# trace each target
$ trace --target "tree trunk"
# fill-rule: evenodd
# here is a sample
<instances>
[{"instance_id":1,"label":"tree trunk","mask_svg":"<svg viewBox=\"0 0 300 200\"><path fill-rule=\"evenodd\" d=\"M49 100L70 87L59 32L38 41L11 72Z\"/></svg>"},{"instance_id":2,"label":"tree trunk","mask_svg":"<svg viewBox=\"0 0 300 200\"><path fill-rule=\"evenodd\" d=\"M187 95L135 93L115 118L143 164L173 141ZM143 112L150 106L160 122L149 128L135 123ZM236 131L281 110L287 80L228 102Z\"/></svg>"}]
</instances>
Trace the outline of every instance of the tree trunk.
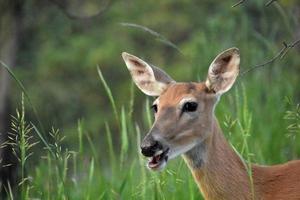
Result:
<instances>
[{"instance_id":1,"label":"tree trunk","mask_svg":"<svg viewBox=\"0 0 300 200\"><path fill-rule=\"evenodd\" d=\"M2 146L4 142L7 141L7 135L10 125L9 105L10 83L10 76L6 70L1 66L0 71L0 144L2 147L0 149L0 191L2 195L5 193L5 187L7 188L8 181L13 188L16 182L16 159L12 153L11 148ZM10 68L16 65L17 53L18 48L22 17L21 12L23 0L10 0L8 1L0 1L0 60L7 64Z\"/></svg>"}]
</instances>

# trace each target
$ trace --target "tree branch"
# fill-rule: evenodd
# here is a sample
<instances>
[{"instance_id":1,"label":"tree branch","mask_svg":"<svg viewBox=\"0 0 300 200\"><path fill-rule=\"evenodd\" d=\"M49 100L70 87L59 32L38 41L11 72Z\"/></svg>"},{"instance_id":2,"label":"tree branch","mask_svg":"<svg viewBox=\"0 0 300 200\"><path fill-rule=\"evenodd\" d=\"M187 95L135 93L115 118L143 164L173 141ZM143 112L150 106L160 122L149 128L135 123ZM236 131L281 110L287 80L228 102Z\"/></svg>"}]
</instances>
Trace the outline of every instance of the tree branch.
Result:
<instances>
[{"instance_id":1,"label":"tree branch","mask_svg":"<svg viewBox=\"0 0 300 200\"><path fill-rule=\"evenodd\" d=\"M67 6L68 5L64 4L64 1L58 0L48 0L50 1L54 4L69 18L73 20L77 20L80 19L80 20L93 18L102 14L107 10L110 5L111 5L112 1L108 0L106 0L102 8L97 11L97 13L90 15L86 16L86 15L81 16L74 14L69 11L68 12Z\"/></svg>"},{"instance_id":2,"label":"tree branch","mask_svg":"<svg viewBox=\"0 0 300 200\"><path fill-rule=\"evenodd\" d=\"M236 7L244 3L246 0L240 0L240 1L236 3L233 5L232 6L232 7Z\"/></svg>"},{"instance_id":3,"label":"tree branch","mask_svg":"<svg viewBox=\"0 0 300 200\"><path fill-rule=\"evenodd\" d=\"M248 0L240 0L240 1L236 3L233 5L232 6L232 7L236 7L242 4ZM270 0L266 3L265 4L266 8L267 7L271 5L273 3L279 0Z\"/></svg>"},{"instance_id":4,"label":"tree branch","mask_svg":"<svg viewBox=\"0 0 300 200\"><path fill-rule=\"evenodd\" d=\"M265 66L274 62L278 59L282 59L288 52L291 48L293 48L299 44L300 44L300 39L297 40L290 44L288 44L285 42L283 42L283 46L284 46L274 57L267 61L261 64L256 65L252 67L251 67L240 74L240 76L244 76L245 74L250 72L258 68L264 67Z\"/></svg>"},{"instance_id":5,"label":"tree branch","mask_svg":"<svg viewBox=\"0 0 300 200\"><path fill-rule=\"evenodd\" d=\"M264 5L268 7L269 6L273 3L277 1L278 0L271 0L269 1Z\"/></svg>"},{"instance_id":6,"label":"tree branch","mask_svg":"<svg viewBox=\"0 0 300 200\"><path fill-rule=\"evenodd\" d=\"M165 44L166 45L171 47L177 50L180 54L184 55L182 51L172 42L165 37L159 33L145 26L140 25L138 24L123 22L122 22L119 24L126 27L130 27L139 29L149 33L157 38L158 40L159 41Z\"/></svg>"}]
</instances>

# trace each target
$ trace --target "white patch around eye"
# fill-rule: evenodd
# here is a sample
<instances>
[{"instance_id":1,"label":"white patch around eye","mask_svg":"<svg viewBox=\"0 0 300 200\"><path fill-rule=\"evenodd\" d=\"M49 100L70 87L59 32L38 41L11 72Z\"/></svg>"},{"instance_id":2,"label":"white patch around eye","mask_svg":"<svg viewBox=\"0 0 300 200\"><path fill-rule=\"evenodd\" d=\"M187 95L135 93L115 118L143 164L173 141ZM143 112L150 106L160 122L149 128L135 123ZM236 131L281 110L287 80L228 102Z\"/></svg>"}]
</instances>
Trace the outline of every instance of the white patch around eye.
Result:
<instances>
[{"instance_id":1,"label":"white patch around eye","mask_svg":"<svg viewBox=\"0 0 300 200\"><path fill-rule=\"evenodd\" d=\"M184 97L179 103L180 107L181 107L187 102L197 102L197 99L195 97L191 96L192 97Z\"/></svg>"}]
</instances>

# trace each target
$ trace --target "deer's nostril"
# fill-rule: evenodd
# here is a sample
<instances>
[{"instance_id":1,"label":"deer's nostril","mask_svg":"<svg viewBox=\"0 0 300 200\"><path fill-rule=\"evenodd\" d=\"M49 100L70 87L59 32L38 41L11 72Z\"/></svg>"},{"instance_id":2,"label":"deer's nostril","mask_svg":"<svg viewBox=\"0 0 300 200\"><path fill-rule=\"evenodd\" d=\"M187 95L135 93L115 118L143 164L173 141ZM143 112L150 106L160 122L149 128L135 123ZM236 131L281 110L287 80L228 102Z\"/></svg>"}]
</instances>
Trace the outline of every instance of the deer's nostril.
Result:
<instances>
[{"instance_id":1,"label":"deer's nostril","mask_svg":"<svg viewBox=\"0 0 300 200\"><path fill-rule=\"evenodd\" d=\"M155 151L150 147L145 147L141 149L142 154L147 157L152 157L155 153Z\"/></svg>"},{"instance_id":2,"label":"deer's nostril","mask_svg":"<svg viewBox=\"0 0 300 200\"><path fill-rule=\"evenodd\" d=\"M144 156L148 157L152 157L155 153L158 150L162 149L162 145L159 142L155 141L155 142L149 145L142 145L141 147L141 151Z\"/></svg>"}]
</instances>

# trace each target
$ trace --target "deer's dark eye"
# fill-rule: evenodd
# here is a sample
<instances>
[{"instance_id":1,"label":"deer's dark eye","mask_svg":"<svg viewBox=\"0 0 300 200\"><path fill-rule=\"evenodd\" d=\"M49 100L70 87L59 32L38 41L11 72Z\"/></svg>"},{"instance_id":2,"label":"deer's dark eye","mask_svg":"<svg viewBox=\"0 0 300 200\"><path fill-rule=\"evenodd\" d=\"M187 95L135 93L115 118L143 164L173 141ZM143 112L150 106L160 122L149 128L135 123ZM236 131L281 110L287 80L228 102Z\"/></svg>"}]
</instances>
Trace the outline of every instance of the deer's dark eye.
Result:
<instances>
[{"instance_id":1,"label":"deer's dark eye","mask_svg":"<svg viewBox=\"0 0 300 200\"><path fill-rule=\"evenodd\" d=\"M183 105L182 112L193 112L197 110L198 104L195 102L187 102Z\"/></svg>"},{"instance_id":2,"label":"deer's dark eye","mask_svg":"<svg viewBox=\"0 0 300 200\"><path fill-rule=\"evenodd\" d=\"M156 104L155 104L151 106L151 110L152 109L154 113L157 113L158 109Z\"/></svg>"}]
</instances>

